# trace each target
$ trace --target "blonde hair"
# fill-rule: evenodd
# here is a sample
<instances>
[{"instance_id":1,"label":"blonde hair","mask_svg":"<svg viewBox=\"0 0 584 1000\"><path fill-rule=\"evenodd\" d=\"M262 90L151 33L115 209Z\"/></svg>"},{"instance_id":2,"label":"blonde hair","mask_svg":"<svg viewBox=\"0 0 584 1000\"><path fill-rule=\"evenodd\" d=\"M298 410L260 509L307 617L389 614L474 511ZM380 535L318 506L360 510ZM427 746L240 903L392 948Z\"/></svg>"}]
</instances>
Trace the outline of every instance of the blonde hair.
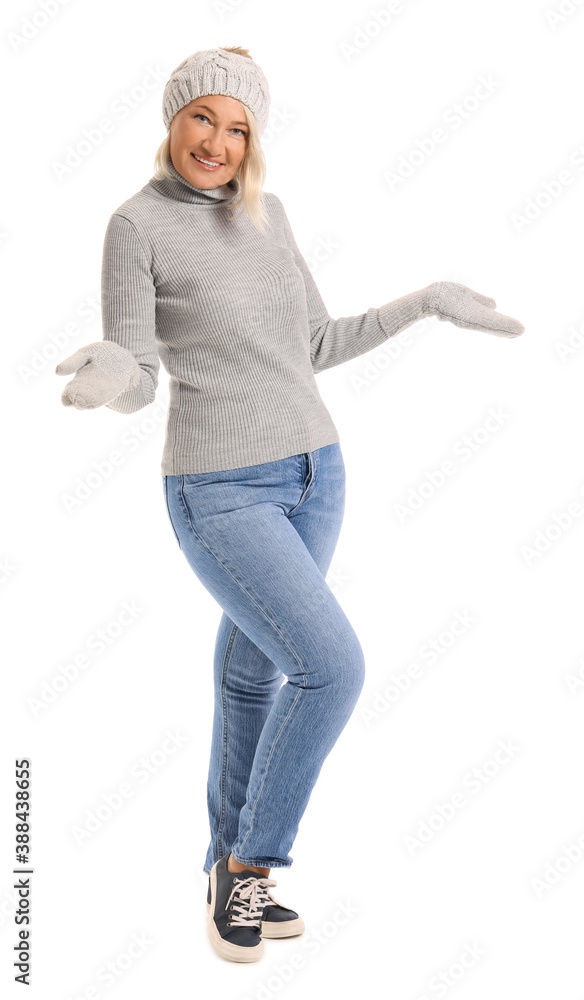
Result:
<instances>
[{"instance_id":1,"label":"blonde hair","mask_svg":"<svg viewBox=\"0 0 584 1000\"><path fill-rule=\"evenodd\" d=\"M261 201L261 196L266 174L266 162L258 131L256 120L250 109L243 105L249 129L249 134L246 152L234 179L237 183L236 198L226 206L232 213L234 217L239 217L245 210L255 226L261 231L268 220ZM170 159L170 130L156 152L154 162L154 178L159 179L168 178L172 176L168 166ZM219 47L246 57L252 58L248 50L239 46Z\"/></svg>"}]
</instances>

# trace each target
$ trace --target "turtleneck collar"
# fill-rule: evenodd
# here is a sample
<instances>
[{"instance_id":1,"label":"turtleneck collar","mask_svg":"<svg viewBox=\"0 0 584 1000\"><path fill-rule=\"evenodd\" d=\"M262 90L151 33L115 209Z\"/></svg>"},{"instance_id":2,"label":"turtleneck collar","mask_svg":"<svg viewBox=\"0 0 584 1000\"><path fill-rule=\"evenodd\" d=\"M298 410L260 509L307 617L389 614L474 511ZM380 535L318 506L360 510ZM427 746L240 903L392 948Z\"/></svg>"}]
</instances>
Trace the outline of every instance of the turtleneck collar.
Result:
<instances>
[{"instance_id":1,"label":"turtleneck collar","mask_svg":"<svg viewBox=\"0 0 584 1000\"><path fill-rule=\"evenodd\" d=\"M149 185L165 196L179 201L198 205L204 207L212 207L233 199L239 193L239 181L234 177L227 183L211 189L199 188L195 186L178 172L169 157L167 166L171 176L161 179L151 178Z\"/></svg>"}]
</instances>

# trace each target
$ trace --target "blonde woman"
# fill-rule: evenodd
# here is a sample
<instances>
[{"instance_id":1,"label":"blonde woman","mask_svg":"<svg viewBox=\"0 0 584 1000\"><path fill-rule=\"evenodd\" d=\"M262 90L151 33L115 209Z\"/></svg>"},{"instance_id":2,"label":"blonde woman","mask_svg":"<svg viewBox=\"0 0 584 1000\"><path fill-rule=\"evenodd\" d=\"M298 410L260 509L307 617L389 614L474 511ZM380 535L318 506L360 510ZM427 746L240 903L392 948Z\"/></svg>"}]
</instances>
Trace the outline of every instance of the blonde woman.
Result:
<instances>
[{"instance_id":1,"label":"blonde woman","mask_svg":"<svg viewBox=\"0 0 584 1000\"><path fill-rule=\"evenodd\" d=\"M365 665L360 641L325 579L336 545L344 512L345 469L337 429L319 394L315 374L368 352L424 316L434 315L457 325L513 338L524 330L519 322L494 311L495 301L461 285L442 281L353 317L331 318L295 241L280 198L263 190L265 164L260 138L269 117L269 92L266 77L245 48L229 47L195 52L171 74L163 95L163 117L168 133L157 154L154 177L112 213L105 236L102 276L103 340L83 347L57 366L57 374L76 374L63 391L62 402L82 410L102 405L127 415L154 401L160 360L170 376L170 397L161 470L165 501L176 542L196 575L223 609L214 656L214 713L207 796L211 836L203 867L208 876L208 935L218 954L232 961L256 961L263 955L263 938L290 937L304 931L302 917L272 896L270 870L292 865L291 847L323 763L352 714L363 685Z\"/></svg>"}]
</instances>

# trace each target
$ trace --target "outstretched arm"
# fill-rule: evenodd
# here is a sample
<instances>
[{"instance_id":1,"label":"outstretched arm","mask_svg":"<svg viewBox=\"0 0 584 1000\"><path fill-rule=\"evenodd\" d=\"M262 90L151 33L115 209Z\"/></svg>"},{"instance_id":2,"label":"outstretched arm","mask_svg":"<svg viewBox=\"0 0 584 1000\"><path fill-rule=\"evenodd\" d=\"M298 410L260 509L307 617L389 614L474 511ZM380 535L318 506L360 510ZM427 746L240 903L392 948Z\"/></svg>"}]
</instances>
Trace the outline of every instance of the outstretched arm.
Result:
<instances>
[{"instance_id":1,"label":"outstretched arm","mask_svg":"<svg viewBox=\"0 0 584 1000\"><path fill-rule=\"evenodd\" d=\"M525 330L519 321L494 311L495 300L454 282L440 281L355 316L332 319L328 313L309 268L298 248L281 201L278 198L286 241L304 278L310 329L310 345L312 366L315 373L340 364L367 352L425 317L434 316L441 320L447 320L460 327L482 330L499 336L516 337Z\"/></svg>"}]
</instances>

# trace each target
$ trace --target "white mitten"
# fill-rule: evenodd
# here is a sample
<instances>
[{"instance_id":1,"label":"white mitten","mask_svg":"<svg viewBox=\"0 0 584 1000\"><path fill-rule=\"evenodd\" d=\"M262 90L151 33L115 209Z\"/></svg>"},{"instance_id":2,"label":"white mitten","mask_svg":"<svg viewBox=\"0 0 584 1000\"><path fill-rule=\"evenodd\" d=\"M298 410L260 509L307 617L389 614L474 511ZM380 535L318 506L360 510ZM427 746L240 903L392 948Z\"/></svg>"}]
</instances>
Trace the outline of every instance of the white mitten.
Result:
<instances>
[{"instance_id":1,"label":"white mitten","mask_svg":"<svg viewBox=\"0 0 584 1000\"><path fill-rule=\"evenodd\" d=\"M61 396L63 405L83 409L96 408L109 402L125 390L135 388L141 381L141 369L135 357L126 349L112 341L97 341L81 347L69 357L56 366L55 371L57 375L67 375L76 372L75 376L65 387Z\"/></svg>"},{"instance_id":2,"label":"white mitten","mask_svg":"<svg viewBox=\"0 0 584 1000\"><path fill-rule=\"evenodd\" d=\"M412 324L428 316L435 316L443 321L449 321L460 327L480 330L500 336L515 337L524 332L524 326L518 321L510 317L494 311L495 300L472 290L464 285L448 281L437 281L424 288L407 294L380 307L378 311L379 320L389 336L395 335Z\"/></svg>"},{"instance_id":3,"label":"white mitten","mask_svg":"<svg viewBox=\"0 0 584 1000\"><path fill-rule=\"evenodd\" d=\"M428 304L430 314L436 316L443 321L449 321L462 328L482 330L499 336L514 337L523 333L525 328L518 320L494 311L496 304L495 300L458 283L447 281L441 281L430 284Z\"/></svg>"}]
</instances>

